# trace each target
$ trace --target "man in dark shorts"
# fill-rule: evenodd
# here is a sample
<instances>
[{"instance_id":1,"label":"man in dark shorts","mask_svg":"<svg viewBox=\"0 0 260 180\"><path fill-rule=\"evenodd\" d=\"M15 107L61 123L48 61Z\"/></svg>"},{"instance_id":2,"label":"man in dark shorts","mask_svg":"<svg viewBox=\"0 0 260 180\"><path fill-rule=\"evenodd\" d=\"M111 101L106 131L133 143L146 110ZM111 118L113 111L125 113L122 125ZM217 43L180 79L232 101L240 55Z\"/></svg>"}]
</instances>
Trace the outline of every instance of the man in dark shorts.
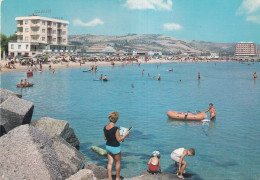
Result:
<instances>
[{"instance_id":1,"label":"man in dark shorts","mask_svg":"<svg viewBox=\"0 0 260 180\"><path fill-rule=\"evenodd\" d=\"M205 111L205 113L209 111L210 113L210 120L216 120L216 109L214 108L212 103L209 104L209 109Z\"/></svg>"}]
</instances>

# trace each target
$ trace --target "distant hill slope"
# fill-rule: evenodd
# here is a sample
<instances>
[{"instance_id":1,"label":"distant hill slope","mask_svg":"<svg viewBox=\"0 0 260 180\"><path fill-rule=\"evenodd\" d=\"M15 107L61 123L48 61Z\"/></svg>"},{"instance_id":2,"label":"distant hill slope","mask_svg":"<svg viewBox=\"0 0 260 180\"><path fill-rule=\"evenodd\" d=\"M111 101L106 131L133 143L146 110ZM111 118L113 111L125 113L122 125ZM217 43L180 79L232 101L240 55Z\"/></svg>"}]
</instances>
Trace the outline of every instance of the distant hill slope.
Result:
<instances>
[{"instance_id":1,"label":"distant hill slope","mask_svg":"<svg viewBox=\"0 0 260 180\"><path fill-rule=\"evenodd\" d=\"M203 52L207 51L214 52L219 53L217 52L228 53L233 53L234 49L234 43L219 43L199 41L192 41L177 39L173 37L155 34L139 34L141 35L134 34L130 34L122 36L108 36L104 35L82 34L77 35L69 35L69 44L82 46L101 45L106 45L108 44L114 47L118 50L145 50L160 51L164 53L172 53L176 54L177 53L190 51L195 52Z\"/></svg>"}]
</instances>

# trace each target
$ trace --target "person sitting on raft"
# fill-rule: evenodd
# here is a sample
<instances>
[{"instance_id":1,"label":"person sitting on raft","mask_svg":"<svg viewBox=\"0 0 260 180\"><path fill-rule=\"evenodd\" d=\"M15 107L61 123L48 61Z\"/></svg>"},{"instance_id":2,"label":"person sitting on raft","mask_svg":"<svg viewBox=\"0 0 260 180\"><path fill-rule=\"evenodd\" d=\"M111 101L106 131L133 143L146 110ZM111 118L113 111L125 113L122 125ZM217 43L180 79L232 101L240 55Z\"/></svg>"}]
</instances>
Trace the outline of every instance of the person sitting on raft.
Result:
<instances>
[{"instance_id":1,"label":"person sitting on raft","mask_svg":"<svg viewBox=\"0 0 260 180\"><path fill-rule=\"evenodd\" d=\"M254 78L256 79L258 77L256 71L253 75Z\"/></svg>"},{"instance_id":2,"label":"person sitting on raft","mask_svg":"<svg viewBox=\"0 0 260 180\"><path fill-rule=\"evenodd\" d=\"M24 80L24 85L28 85L27 79Z\"/></svg>"},{"instance_id":3,"label":"person sitting on raft","mask_svg":"<svg viewBox=\"0 0 260 180\"><path fill-rule=\"evenodd\" d=\"M20 85L23 85L23 80L21 80L20 83Z\"/></svg>"},{"instance_id":4,"label":"person sitting on raft","mask_svg":"<svg viewBox=\"0 0 260 180\"><path fill-rule=\"evenodd\" d=\"M107 81L108 80L106 74L103 79L103 81Z\"/></svg>"},{"instance_id":5,"label":"person sitting on raft","mask_svg":"<svg viewBox=\"0 0 260 180\"><path fill-rule=\"evenodd\" d=\"M99 80L102 80L103 74L101 74L99 78Z\"/></svg>"},{"instance_id":6,"label":"person sitting on raft","mask_svg":"<svg viewBox=\"0 0 260 180\"><path fill-rule=\"evenodd\" d=\"M205 112L205 113L209 111L210 113L210 120L216 120L216 109L214 108L212 103L209 104L209 109L203 112Z\"/></svg>"},{"instance_id":7,"label":"person sitting on raft","mask_svg":"<svg viewBox=\"0 0 260 180\"><path fill-rule=\"evenodd\" d=\"M148 171L152 173L156 173L158 172L158 168L160 173L161 173L160 159L160 152L158 151L154 151L152 154L152 155L148 163L147 162L148 167Z\"/></svg>"}]
</instances>

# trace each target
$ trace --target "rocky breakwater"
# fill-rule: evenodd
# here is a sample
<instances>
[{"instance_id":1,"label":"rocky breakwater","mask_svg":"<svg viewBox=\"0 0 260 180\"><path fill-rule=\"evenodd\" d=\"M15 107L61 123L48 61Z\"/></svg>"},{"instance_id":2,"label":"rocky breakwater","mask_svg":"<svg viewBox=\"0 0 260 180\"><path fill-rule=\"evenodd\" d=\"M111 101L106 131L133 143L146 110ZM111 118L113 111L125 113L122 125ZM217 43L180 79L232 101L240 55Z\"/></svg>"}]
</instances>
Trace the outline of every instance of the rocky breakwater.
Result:
<instances>
[{"instance_id":1,"label":"rocky breakwater","mask_svg":"<svg viewBox=\"0 0 260 180\"><path fill-rule=\"evenodd\" d=\"M33 114L34 104L31 102L21 99L21 95L5 89L0 88L0 136L7 133L8 132L14 128L24 124L27 124L31 122L32 114Z\"/></svg>"},{"instance_id":2,"label":"rocky breakwater","mask_svg":"<svg viewBox=\"0 0 260 180\"><path fill-rule=\"evenodd\" d=\"M30 122L32 117L33 109L33 103L21 99L21 95L15 93L4 89L0 89L1 95L1 102L0 106L1 110L1 118L0 123L2 136L0 138L0 180L8 180L12 179L19 180L61 180L65 179L70 180L93 180L108 179L107 171L104 167L98 166L88 161L83 167L84 158L83 154L78 150L80 143L73 130L69 125L67 121L50 118L46 117ZM174 174L164 172L160 174L151 175L144 170L141 176L131 178L132 180L147 179L151 180L160 179L164 180L173 179L177 179Z\"/></svg>"}]
</instances>

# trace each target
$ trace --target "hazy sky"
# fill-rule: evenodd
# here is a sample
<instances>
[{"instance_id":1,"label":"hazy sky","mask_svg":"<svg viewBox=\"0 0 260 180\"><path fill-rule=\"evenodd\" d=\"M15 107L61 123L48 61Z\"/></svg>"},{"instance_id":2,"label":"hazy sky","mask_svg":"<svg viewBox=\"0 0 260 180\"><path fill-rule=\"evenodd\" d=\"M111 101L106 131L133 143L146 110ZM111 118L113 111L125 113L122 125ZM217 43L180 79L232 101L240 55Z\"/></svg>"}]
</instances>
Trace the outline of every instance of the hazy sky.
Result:
<instances>
[{"instance_id":1,"label":"hazy sky","mask_svg":"<svg viewBox=\"0 0 260 180\"><path fill-rule=\"evenodd\" d=\"M1 5L2 33L9 35L15 33L16 29L16 24L15 17L31 15L36 10L51 10L51 13L37 13L42 16L53 17L60 17L70 22L69 27L69 34L85 34L89 33L93 34L110 35L125 35L129 33L144 34L161 34L187 40L195 40L219 42L229 42L252 41L260 44L260 0L4 0Z\"/></svg>"}]
</instances>

